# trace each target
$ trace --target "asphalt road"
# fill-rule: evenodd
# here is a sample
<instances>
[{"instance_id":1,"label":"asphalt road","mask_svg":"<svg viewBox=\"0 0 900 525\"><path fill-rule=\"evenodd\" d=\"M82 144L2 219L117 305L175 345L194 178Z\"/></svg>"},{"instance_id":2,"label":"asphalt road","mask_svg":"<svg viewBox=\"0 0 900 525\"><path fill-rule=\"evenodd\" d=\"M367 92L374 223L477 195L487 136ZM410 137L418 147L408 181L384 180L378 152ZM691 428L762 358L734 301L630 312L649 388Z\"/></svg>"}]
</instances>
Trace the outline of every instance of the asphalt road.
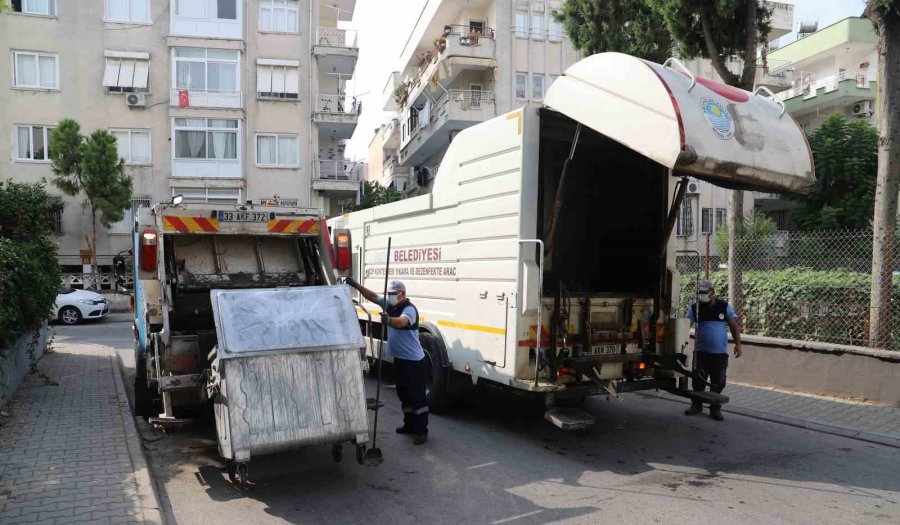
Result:
<instances>
[{"instance_id":1,"label":"asphalt road","mask_svg":"<svg viewBox=\"0 0 900 525\"><path fill-rule=\"evenodd\" d=\"M258 458L251 461L251 476L257 484L246 494L231 485L220 466L212 424L204 421L177 433L163 434L144 424L141 428L150 464L170 523L186 524L319 523L405 524L477 523L502 524L633 522L638 523L900 523L900 452L895 449L730 414L722 424L705 417L685 418L682 405L642 394L625 395L622 402L590 399L585 406L599 422L590 432L578 435L557 430L543 420L540 404L493 389L451 413L432 416L430 441L419 448L392 431L402 418L394 391L387 388L377 440L386 460L379 468L358 466L348 446L342 464L332 462L328 447L313 447L293 453ZM56 340L108 345L121 352L129 384L133 365L130 322L121 316L96 324L57 328Z\"/></svg>"}]
</instances>

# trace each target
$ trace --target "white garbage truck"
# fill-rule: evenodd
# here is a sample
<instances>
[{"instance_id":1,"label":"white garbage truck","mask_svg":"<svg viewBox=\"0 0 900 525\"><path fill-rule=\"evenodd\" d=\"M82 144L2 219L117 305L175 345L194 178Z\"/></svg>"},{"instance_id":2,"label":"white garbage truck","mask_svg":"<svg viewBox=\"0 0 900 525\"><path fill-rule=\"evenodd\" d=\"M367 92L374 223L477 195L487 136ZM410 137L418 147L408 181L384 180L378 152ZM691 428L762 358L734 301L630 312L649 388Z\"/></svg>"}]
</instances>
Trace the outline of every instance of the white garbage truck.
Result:
<instances>
[{"instance_id":1,"label":"white garbage truck","mask_svg":"<svg viewBox=\"0 0 900 525\"><path fill-rule=\"evenodd\" d=\"M675 58L661 65L618 53L604 53L581 59L551 85L542 105L531 104L458 132L447 150L428 193L337 217L328 224L342 244L352 246L352 277L373 290L384 280L385 262L390 257L390 277L403 280L420 313L421 340L430 363L429 402L435 407L447 402L452 377L466 376L472 383L487 382L547 397L547 419L562 428L581 428L593 422L588 414L568 408L587 397L658 388L709 402L716 394L688 391L686 377L690 375L689 325L677 315L679 284L672 233L690 176L727 188L803 193L815 183L812 155L802 129L770 93L752 93L695 76ZM379 308L366 302L357 310L362 323Z\"/></svg>"}]
</instances>

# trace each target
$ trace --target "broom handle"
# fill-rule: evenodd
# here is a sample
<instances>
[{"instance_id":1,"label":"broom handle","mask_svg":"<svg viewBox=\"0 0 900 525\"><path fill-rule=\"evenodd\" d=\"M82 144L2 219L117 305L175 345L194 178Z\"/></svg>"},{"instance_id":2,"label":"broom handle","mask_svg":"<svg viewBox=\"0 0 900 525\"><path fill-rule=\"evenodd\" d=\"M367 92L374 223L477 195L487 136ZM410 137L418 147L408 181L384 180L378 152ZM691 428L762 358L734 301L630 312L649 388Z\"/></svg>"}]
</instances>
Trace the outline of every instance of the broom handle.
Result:
<instances>
[{"instance_id":1,"label":"broom handle","mask_svg":"<svg viewBox=\"0 0 900 525\"><path fill-rule=\"evenodd\" d=\"M379 351L379 358L377 379L376 392L376 408L373 429L373 437L372 448L375 448L377 437L377 429L380 400L380 389L382 378L383 354L384 347L387 339L387 325L382 323L382 339ZM383 310L386 311L388 303L387 294L389 278L389 269L391 249L391 239L389 236L388 240L385 272L384 293L382 297L384 301Z\"/></svg>"}]
</instances>

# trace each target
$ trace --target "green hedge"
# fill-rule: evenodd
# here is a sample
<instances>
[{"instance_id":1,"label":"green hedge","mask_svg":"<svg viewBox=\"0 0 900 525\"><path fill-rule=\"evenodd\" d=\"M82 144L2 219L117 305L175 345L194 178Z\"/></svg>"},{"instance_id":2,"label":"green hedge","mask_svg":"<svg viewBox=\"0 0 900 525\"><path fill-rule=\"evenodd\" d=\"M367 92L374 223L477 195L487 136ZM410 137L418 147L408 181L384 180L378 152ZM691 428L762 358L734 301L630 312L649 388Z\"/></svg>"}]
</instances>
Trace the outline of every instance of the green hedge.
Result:
<instances>
[{"instance_id":1,"label":"green hedge","mask_svg":"<svg viewBox=\"0 0 900 525\"><path fill-rule=\"evenodd\" d=\"M791 268L777 271L744 271L743 276L743 293L742 326L745 333L775 337L858 345L865 345L869 318L870 274L843 270L812 270L804 268ZM900 350L900 281L895 277L891 292L894 309L890 348ZM694 282L697 274L683 274L681 281L681 304L678 311L685 312L695 296ZM713 281L718 297L728 297L727 271L710 273L709 280Z\"/></svg>"},{"instance_id":2,"label":"green hedge","mask_svg":"<svg viewBox=\"0 0 900 525\"><path fill-rule=\"evenodd\" d=\"M58 204L49 199L42 184L27 184L0 181L0 347L6 346L20 334L36 329L47 319L59 289L60 277L56 244L50 237L50 213Z\"/></svg>"}]
</instances>

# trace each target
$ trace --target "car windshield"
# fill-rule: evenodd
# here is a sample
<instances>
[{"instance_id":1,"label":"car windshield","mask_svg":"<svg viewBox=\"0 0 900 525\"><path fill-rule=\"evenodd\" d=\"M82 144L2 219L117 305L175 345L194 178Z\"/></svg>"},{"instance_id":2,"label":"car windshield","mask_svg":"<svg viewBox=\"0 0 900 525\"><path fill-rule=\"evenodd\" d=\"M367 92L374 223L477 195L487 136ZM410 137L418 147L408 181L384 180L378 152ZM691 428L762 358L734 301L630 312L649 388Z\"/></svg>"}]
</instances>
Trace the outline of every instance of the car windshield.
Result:
<instances>
[{"instance_id":1,"label":"car windshield","mask_svg":"<svg viewBox=\"0 0 900 525\"><path fill-rule=\"evenodd\" d=\"M63 295L72 293L76 290L69 288L60 288L58 292L59 295Z\"/></svg>"}]
</instances>

